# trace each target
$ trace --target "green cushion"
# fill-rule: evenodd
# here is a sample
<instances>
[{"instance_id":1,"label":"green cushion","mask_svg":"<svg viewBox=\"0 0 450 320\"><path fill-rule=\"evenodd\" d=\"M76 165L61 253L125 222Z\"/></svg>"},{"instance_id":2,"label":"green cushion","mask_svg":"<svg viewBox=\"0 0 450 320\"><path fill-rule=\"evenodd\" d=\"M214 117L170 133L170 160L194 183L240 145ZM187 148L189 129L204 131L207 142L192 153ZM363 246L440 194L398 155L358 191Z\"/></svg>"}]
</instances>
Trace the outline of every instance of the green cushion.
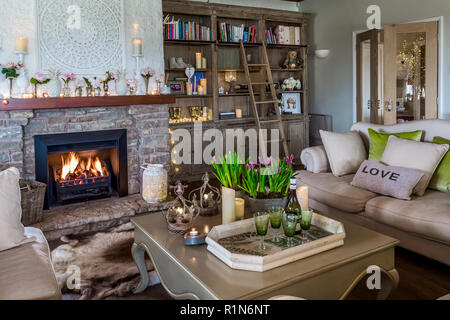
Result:
<instances>
[{"instance_id":1,"label":"green cushion","mask_svg":"<svg viewBox=\"0 0 450 320\"><path fill-rule=\"evenodd\" d=\"M422 132L421 130L411 132L397 133L380 133L374 130L369 128L368 130L370 138L370 143L369 160L375 161L379 161L383 154L387 144L390 136L393 135L399 138L421 142Z\"/></svg>"},{"instance_id":2,"label":"green cushion","mask_svg":"<svg viewBox=\"0 0 450 320\"><path fill-rule=\"evenodd\" d=\"M450 150L444 157L434 174L430 183L429 188L437 190L446 193L450 193ZM438 144L450 144L450 140L438 137L433 138L433 143Z\"/></svg>"}]
</instances>

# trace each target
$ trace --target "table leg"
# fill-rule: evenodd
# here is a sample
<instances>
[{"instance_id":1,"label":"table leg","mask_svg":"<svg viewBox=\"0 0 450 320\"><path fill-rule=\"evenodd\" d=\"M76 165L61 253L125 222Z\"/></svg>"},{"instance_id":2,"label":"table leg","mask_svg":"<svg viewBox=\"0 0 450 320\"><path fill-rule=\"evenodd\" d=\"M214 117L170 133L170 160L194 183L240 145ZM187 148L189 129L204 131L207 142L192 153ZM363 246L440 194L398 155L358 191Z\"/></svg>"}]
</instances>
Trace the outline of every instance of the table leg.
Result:
<instances>
[{"instance_id":1,"label":"table leg","mask_svg":"<svg viewBox=\"0 0 450 320\"><path fill-rule=\"evenodd\" d=\"M396 269L393 269L388 271L382 270L381 273L381 288L378 293L377 296L377 300L386 300L389 296L392 290L396 288L397 288L399 281L399 275Z\"/></svg>"},{"instance_id":2,"label":"table leg","mask_svg":"<svg viewBox=\"0 0 450 320\"><path fill-rule=\"evenodd\" d=\"M140 273L141 277L140 283L138 285L133 292L136 293L134 294L140 293L146 290L148 286L150 281L145 260L145 253L146 251L144 246L134 243L132 246L132 255L135 262Z\"/></svg>"}]
</instances>

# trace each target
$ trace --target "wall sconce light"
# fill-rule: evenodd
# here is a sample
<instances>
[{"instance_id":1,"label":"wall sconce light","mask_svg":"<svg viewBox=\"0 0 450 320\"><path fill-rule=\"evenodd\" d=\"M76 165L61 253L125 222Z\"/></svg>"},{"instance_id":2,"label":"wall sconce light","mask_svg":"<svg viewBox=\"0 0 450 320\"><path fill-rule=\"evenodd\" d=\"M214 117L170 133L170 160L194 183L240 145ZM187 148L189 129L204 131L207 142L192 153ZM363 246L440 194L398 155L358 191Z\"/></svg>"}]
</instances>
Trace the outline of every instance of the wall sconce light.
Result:
<instances>
[{"instance_id":1,"label":"wall sconce light","mask_svg":"<svg viewBox=\"0 0 450 320\"><path fill-rule=\"evenodd\" d=\"M325 49L321 49L323 50L315 50L315 56L320 59L324 59L328 57L331 51L332 50Z\"/></svg>"}]
</instances>

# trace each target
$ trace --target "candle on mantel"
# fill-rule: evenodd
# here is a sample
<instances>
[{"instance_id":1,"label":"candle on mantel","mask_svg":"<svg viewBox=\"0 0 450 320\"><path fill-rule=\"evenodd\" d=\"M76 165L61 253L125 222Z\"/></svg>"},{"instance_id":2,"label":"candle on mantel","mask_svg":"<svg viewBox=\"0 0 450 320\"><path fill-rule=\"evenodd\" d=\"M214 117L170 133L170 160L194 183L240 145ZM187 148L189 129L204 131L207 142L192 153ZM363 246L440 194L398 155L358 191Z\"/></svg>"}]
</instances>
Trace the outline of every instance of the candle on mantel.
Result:
<instances>
[{"instance_id":1,"label":"candle on mantel","mask_svg":"<svg viewBox=\"0 0 450 320\"><path fill-rule=\"evenodd\" d=\"M202 57L202 69L207 69L207 59L204 57Z\"/></svg>"},{"instance_id":2,"label":"candle on mantel","mask_svg":"<svg viewBox=\"0 0 450 320\"><path fill-rule=\"evenodd\" d=\"M201 69L202 67L202 53L198 52L199 53L195 53L196 61L196 69Z\"/></svg>"},{"instance_id":3,"label":"candle on mantel","mask_svg":"<svg viewBox=\"0 0 450 320\"><path fill-rule=\"evenodd\" d=\"M307 186L303 186L299 188L298 188L296 192L299 203L302 211L307 211L309 208L309 199L308 197L309 189Z\"/></svg>"},{"instance_id":4,"label":"candle on mantel","mask_svg":"<svg viewBox=\"0 0 450 320\"><path fill-rule=\"evenodd\" d=\"M28 43L27 38L23 37L19 37L15 39L15 51L18 52L28 52Z\"/></svg>"},{"instance_id":5,"label":"candle on mantel","mask_svg":"<svg viewBox=\"0 0 450 320\"><path fill-rule=\"evenodd\" d=\"M236 118L240 119L241 117L242 119L242 109L237 109L235 110Z\"/></svg>"},{"instance_id":6,"label":"candle on mantel","mask_svg":"<svg viewBox=\"0 0 450 320\"><path fill-rule=\"evenodd\" d=\"M245 200L241 198L236 198L235 201L235 212L236 220L240 220L244 219L245 207Z\"/></svg>"},{"instance_id":7,"label":"candle on mantel","mask_svg":"<svg viewBox=\"0 0 450 320\"><path fill-rule=\"evenodd\" d=\"M142 39L140 38L134 38L133 41L133 54L136 55L142 55L143 52L142 47Z\"/></svg>"}]
</instances>

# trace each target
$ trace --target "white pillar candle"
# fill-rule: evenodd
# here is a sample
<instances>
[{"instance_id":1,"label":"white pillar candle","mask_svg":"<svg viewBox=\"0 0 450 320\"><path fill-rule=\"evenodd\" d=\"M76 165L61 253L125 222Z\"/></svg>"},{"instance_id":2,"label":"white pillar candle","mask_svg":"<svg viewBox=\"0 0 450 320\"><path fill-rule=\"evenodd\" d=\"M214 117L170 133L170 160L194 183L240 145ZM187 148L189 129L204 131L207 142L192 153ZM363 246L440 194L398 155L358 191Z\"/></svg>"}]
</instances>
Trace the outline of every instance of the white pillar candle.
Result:
<instances>
[{"instance_id":1,"label":"white pillar candle","mask_svg":"<svg viewBox=\"0 0 450 320\"><path fill-rule=\"evenodd\" d=\"M140 38L134 38L133 41L133 54L136 55L142 55L143 51L142 46L142 39Z\"/></svg>"},{"instance_id":2,"label":"white pillar candle","mask_svg":"<svg viewBox=\"0 0 450 320\"><path fill-rule=\"evenodd\" d=\"M15 39L15 51L18 52L28 52L28 43L27 38L21 37Z\"/></svg>"},{"instance_id":3,"label":"white pillar candle","mask_svg":"<svg viewBox=\"0 0 450 320\"><path fill-rule=\"evenodd\" d=\"M186 94L190 96L191 95L193 94L192 90L192 86L189 81L186 83Z\"/></svg>"},{"instance_id":4,"label":"white pillar candle","mask_svg":"<svg viewBox=\"0 0 450 320\"><path fill-rule=\"evenodd\" d=\"M235 214L236 220L242 220L244 219L245 209L245 200L241 198L236 198L235 201Z\"/></svg>"},{"instance_id":5,"label":"white pillar candle","mask_svg":"<svg viewBox=\"0 0 450 320\"><path fill-rule=\"evenodd\" d=\"M223 224L227 224L235 221L236 220L235 211L236 204L235 203L235 190L228 188L222 187L222 222Z\"/></svg>"},{"instance_id":6,"label":"white pillar candle","mask_svg":"<svg viewBox=\"0 0 450 320\"><path fill-rule=\"evenodd\" d=\"M305 210L305 211L309 209L309 201L308 197L309 189L307 186L303 186L299 188L296 190L297 198L301 207L302 212L303 211Z\"/></svg>"},{"instance_id":7,"label":"white pillar candle","mask_svg":"<svg viewBox=\"0 0 450 320\"><path fill-rule=\"evenodd\" d=\"M202 69L207 69L207 59L204 57L202 57Z\"/></svg>"},{"instance_id":8,"label":"white pillar candle","mask_svg":"<svg viewBox=\"0 0 450 320\"><path fill-rule=\"evenodd\" d=\"M199 51L198 53L195 53L196 61L196 69L201 69L202 67L202 55Z\"/></svg>"}]
</instances>

